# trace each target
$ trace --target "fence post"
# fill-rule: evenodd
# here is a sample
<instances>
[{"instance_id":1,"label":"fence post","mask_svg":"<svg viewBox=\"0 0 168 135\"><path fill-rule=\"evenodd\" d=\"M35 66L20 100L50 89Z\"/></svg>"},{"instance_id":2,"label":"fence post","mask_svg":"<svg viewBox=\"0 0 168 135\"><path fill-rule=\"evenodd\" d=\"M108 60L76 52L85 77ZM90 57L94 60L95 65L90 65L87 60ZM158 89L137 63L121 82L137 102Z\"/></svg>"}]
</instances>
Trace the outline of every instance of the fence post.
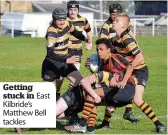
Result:
<instances>
[{"instance_id":1,"label":"fence post","mask_svg":"<svg viewBox=\"0 0 168 135\"><path fill-rule=\"evenodd\" d=\"M152 25L152 36L156 35L155 34L155 18L153 18L152 21L153 22Z\"/></svg>"},{"instance_id":2,"label":"fence post","mask_svg":"<svg viewBox=\"0 0 168 135\"><path fill-rule=\"evenodd\" d=\"M95 18L94 20L95 32L95 36L99 35L98 34L97 29L97 20Z\"/></svg>"},{"instance_id":3,"label":"fence post","mask_svg":"<svg viewBox=\"0 0 168 135\"><path fill-rule=\"evenodd\" d=\"M14 37L14 20L12 20L12 26L11 29L12 27L11 31L11 35L13 39Z\"/></svg>"},{"instance_id":4,"label":"fence post","mask_svg":"<svg viewBox=\"0 0 168 135\"><path fill-rule=\"evenodd\" d=\"M136 38L136 18L134 18L134 35Z\"/></svg>"}]
</instances>

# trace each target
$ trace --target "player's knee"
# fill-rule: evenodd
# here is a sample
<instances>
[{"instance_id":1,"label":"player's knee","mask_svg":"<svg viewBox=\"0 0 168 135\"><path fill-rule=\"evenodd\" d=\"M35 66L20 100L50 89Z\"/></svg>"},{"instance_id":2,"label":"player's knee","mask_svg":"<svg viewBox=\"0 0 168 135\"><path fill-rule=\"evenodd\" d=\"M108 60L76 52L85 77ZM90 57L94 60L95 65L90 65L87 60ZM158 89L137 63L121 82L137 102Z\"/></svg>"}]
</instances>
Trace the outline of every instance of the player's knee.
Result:
<instances>
[{"instance_id":1,"label":"player's knee","mask_svg":"<svg viewBox=\"0 0 168 135\"><path fill-rule=\"evenodd\" d=\"M79 71L75 71L71 73L66 77L75 85L73 86L75 86L80 83L80 82L82 78L82 77Z\"/></svg>"},{"instance_id":2,"label":"player's knee","mask_svg":"<svg viewBox=\"0 0 168 135\"><path fill-rule=\"evenodd\" d=\"M115 107L111 106L107 106L106 109L109 113L113 112L115 109Z\"/></svg>"},{"instance_id":3,"label":"player's knee","mask_svg":"<svg viewBox=\"0 0 168 135\"><path fill-rule=\"evenodd\" d=\"M54 82L55 79L56 78L48 75L45 75L42 77L43 81L50 82Z\"/></svg>"},{"instance_id":4,"label":"player's knee","mask_svg":"<svg viewBox=\"0 0 168 135\"><path fill-rule=\"evenodd\" d=\"M139 107L143 102L144 101L140 98L138 98L134 97L133 102L134 100L135 105Z\"/></svg>"}]
</instances>

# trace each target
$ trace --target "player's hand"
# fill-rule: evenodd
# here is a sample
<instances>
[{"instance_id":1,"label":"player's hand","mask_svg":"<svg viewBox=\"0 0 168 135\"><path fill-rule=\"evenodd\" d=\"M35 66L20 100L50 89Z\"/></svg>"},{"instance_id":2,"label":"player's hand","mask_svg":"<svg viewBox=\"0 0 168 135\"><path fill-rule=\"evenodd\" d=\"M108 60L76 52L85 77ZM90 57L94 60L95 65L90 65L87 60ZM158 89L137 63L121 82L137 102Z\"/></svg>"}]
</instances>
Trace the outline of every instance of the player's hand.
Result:
<instances>
[{"instance_id":1,"label":"player's hand","mask_svg":"<svg viewBox=\"0 0 168 135\"><path fill-rule=\"evenodd\" d=\"M100 103L101 102L101 98L97 95L98 96L94 97L94 102L96 103Z\"/></svg>"},{"instance_id":2,"label":"player's hand","mask_svg":"<svg viewBox=\"0 0 168 135\"><path fill-rule=\"evenodd\" d=\"M110 86L113 87L118 87L118 84L120 76L118 73L114 73L112 79L110 81Z\"/></svg>"},{"instance_id":3,"label":"player's hand","mask_svg":"<svg viewBox=\"0 0 168 135\"><path fill-rule=\"evenodd\" d=\"M122 90L125 86L127 82L121 81L117 83L117 87L120 88L122 88Z\"/></svg>"},{"instance_id":4,"label":"player's hand","mask_svg":"<svg viewBox=\"0 0 168 135\"><path fill-rule=\"evenodd\" d=\"M92 42L90 43L86 43L86 48L87 50L91 50L92 48Z\"/></svg>"},{"instance_id":5,"label":"player's hand","mask_svg":"<svg viewBox=\"0 0 168 135\"><path fill-rule=\"evenodd\" d=\"M72 43L72 41L69 40L68 43L69 47Z\"/></svg>"},{"instance_id":6,"label":"player's hand","mask_svg":"<svg viewBox=\"0 0 168 135\"><path fill-rule=\"evenodd\" d=\"M85 42L88 43L92 43L92 38L91 37L87 37L86 39L85 37Z\"/></svg>"},{"instance_id":7,"label":"player's hand","mask_svg":"<svg viewBox=\"0 0 168 135\"><path fill-rule=\"evenodd\" d=\"M113 77L110 81L110 86L113 87L117 87L117 82L115 78Z\"/></svg>"},{"instance_id":8,"label":"player's hand","mask_svg":"<svg viewBox=\"0 0 168 135\"><path fill-rule=\"evenodd\" d=\"M91 63L89 58L87 58L87 60L85 62L85 67L88 68L89 68Z\"/></svg>"},{"instance_id":9,"label":"player's hand","mask_svg":"<svg viewBox=\"0 0 168 135\"><path fill-rule=\"evenodd\" d=\"M79 63L80 60L80 56L77 56L75 55L71 57L66 60L66 63L69 64L74 64Z\"/></svg>"},{"instance_id":10,"label":"player's hand","mask_svg":"<svg viewBox=\"0 0 168 135\"><path fill-rule=\"evenodd\" d=\"M114 73L113 76L118 83L120 80L120 73Z\"/></svg>"}]
</instances>

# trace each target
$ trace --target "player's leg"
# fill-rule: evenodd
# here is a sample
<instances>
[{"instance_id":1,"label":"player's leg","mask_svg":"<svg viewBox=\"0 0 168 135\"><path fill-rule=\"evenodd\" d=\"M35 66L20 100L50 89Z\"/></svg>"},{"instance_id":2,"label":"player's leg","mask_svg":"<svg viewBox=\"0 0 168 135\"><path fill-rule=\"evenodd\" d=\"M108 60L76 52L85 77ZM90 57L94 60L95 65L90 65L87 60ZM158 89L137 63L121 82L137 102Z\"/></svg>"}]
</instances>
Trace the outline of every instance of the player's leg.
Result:
<instances>
[{"instance_id":1,"label":"player's leg","mask_svg":"<svg viewBox=\"0 0 168 135\"><path fill-rule=\"evenodd\" d=\"M82 77L79 71L78 72L76 68L75 67L76 70L70 70L73 72L70 72L67 76L67 78L71 81L69 82L73 85L71 86L75 86L79 84L82 79ZM74 66L74 65L73 64L73 66Z\"/></svg>"},{"instance_id":2,"label":"player's leg","mask_svg":"<svg viewBox=\"0 0 168 135\"><path fill-rule=\"evenodd\" d=\"M106 105L105 111L104 118L102 122L97 128L98 129L102 129L100 130L105 129L111 128L110 127L110 122L112 115L112 113L115 111L109 111L109 107L107 106Z\"/></svg>"},{"instance_id":3,"label":"player's leg","mask_svg":"<svg viewBox=\"0 0 168 135\"><path fill-rule=\"evenodd\" d=\"M20 128L15 128L15 129L18 134L22 134L22 129Z\"/></svg>"},{"instance_id":4,"label":"player's leg","mask_svg":"<svg viewBox=\"0 0 168 135\"><path fill-rule=\"evenodd\" d=\"M56 99L58 100L61 94L61 89L64 79L64 77L60 77L59 79L56 79Z\"/></svg>"},{"instance_id":5,"label":"player's leg","mask_svg":"<svg viewBox=\"0 0 168 135\"><path fill-rule=\"evenodd\" d=\"M89 116L87 126L87 134L94 134L95 124L96 126L97 112L97 107L95 106L92 110Z\"/></svg>"},{"instance_id":6,"label":"player's leg","mask_svg":"<svg viewBox=\"0 0 168 135\"><path fill-rule=\"evenodd\" d=\"M104 116L104 118L101 124L99 125L98 125L97 129L103 130L101 129L106 129L110 128L110 122L112 115L112 113L115 111L110 111L108 106L106 106ZM114 88L106 94L105 99L108 105L109 102L109 99L112 100L114 95L117 93L118 89L119 88Z\"/></svg>"},{"instance_id":7,"label":"player's leg","mask_svg":"<svg viewBox=\"0 0 168 135\"><path fill-rule=\"evenodd\" d=\"M59 119L64 118L66 117L64 112L62 113L56 117Z\"/></svg>"},{"instance_id":8,"label":"player's leg","mask_svg":"<svg viewBox=\"0 0 168 135\"><path fill-rule=\"evenodd\" d=\"M80 72L78 72L70 74L68 76L70 80L72 80L69 84L69 88L74 86L75 83L75 86L80 83L79 82L82 78L82 76L78 73ZM70 118L69 123L70 125L73 124L77 123L79 119L79 118L78 114L73 114ZM78 64L74 64L74 65L78 71L80 70L80 63L76 63Z\"/></svg>"},{"instance_id":9,"label":"player's leg","mask_svg":"<svg viewBox=\"0 0 168 135\"><path fill-rule=\"evenodd\" d=\"M134 115L132 111L132 106L133 102L131 102L131 103L125 106L125 114L124 112L123 117L124 119L129 121L133 123L133 124L137 124L139 121Z\"/></svg>"},{"instance_id":10,"label":"player's leg","mask_svg":"<svg viewBox=\"0 0 168 135\"><path fill-rule=\"evenodd\" d=\"M123 89L114 88L106 94L105 98L107 103L110 105L110 104L114 107L121 107L126 105L127 104L132 102L134 96L135 90L135 86L131 84L127 84ZM110 114L114 112L114 110L110 111L108 110L110 110L109 107L106 107L106 113L105 111L104 119L101 125L98 126L98 129L106 129L110 127L110 120L112 115Z\"/></svg>"},{"instance_id":11,"label":"player's leg","mask_svg":"<svg viewBox=\"0 0 168 135\"><path fill-rule=\"evenodd\" d=\"M42 69L41 74L43 75L41 75L44 82L52 82L56 88L55 80L60 77L60 75L56 73L57 67L48 60L46 58L43 62L42 67ZM56 94L56 101L58 99Z\"/></svg>"},{"instance_id":12,"label":"player's leg","mask_svg":"<svg viewBox=\"0 0 168 135\"><path fill-rule=\"evenodd\" d=\"M61 97L57 100L56 105L56 117L63 113L68 107L68 105L66 101L64 100L65 99ZM70 101L69 100L69 102L70 102Z\"/></svg>"},{"instance_id":13,"label":"player's leg","mask_svg":"<svg viewBox=\"0 0 168 135\"><path fill-rule=\"evenodd\" d=\"M82 113L81 119L78 121L80 122L74 125L66 126L64 128L69 131L73 131L86 132L86 128L88 119L89 119L89 115L91 114L92 110L95 106L94 100L90 95L86 95L85 100L85 101ZM103 88L97 88L99 89L95 89L95 91L99 96L103 98L104 96L104 92Z\"/></svg>"},{"instance_id":14,"label":"player's leg","mask_svg":"<svg viewBox=\"0 0 168 135\"><path fill-rule=\"evenodd\" d=\"M136 85L134 100L134 102L142 111L148 118L152 120L152 121L156 127L156 131L158 132L162 132L166 131L166 127L159 121L157 116L154 113L151 107L143 100L144 90L145 89L148 78L148 70L147 66L144 67L140 69L136 70L133 71L133 75L134 73L138 81L138 85Z\"/></svg>"},{"instance_id":15,"label":"player's leg","mask_svg":"<svg viewBox=\"0 0 168 135\"><path fill-rule=\"evenodd\" d=\"M82 133L86 132L86 129L87 121L92 110L95 106L94 101L91 96L87 95L86 98L83 109L81 118L78 123L74 124L75 125L65 126L64 128L69 131L73 131L84 132Z\"/></svg>"},{"instance_id":16,"label":"player's leg","mask_svg":"<svg viewBox=\"0 0 168 135\"><path fill-rule=\"evenodd\" d=\"M156 132L160 132L158 133L166 131L166 126L161 123L156 115L153 111L150 105L148 104L143 100L144 88L142 85L137 85L136 88L137 86L134 99L134 102L142 111L149 119L151 119L154 124L156 128Z\"/></svg>"}]
</instances>

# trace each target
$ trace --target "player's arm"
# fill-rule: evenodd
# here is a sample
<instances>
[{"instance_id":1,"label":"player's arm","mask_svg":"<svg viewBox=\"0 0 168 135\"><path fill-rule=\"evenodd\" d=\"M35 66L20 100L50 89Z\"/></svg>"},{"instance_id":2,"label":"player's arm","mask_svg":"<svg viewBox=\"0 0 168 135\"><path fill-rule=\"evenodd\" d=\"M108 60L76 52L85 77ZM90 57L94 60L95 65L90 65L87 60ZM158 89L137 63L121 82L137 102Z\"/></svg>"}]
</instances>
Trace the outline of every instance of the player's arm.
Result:
<instances>
[{"instance_id":1,"label":"player's arm","mask_svg":"<svg viewBox=\"0 0 168 135\"><path fill-rule=\"evenodd\" d=\"M140 52L140 53L136 55L134 60L131 62L133 63L131 63L134 68L138 66L138 65L144 61L144 58L142 52Z\"/></svg>"},{"instance_id":2,"label":"player's arm","mask_svg":"<svg viewBox=\"0 0 168 135\"><path fill-rule=\"evenodd\" d=\"M109 31L108 24L104 23L100 31L99 38L104 38L108 39L109 37Z\"/></svg>"},{"instance_id":3,"label":"player's arm","mask_svg":"<svg viewBox=\"0 0 168 135\"><path fill-rule=\"evenodd\" d=\"M81 80L81 84L86 92L94 99L97 99L98 97L97 93L94 91L91 85L94 84L94 75L90 75L86 77Z\"/></svg>"},{"instance_id":4,"label":"player's arm","mask_svg":"<svg viewBox=\"0 0 168 135\"><path fill-rule=\"evenodd\" d=\"M56 34L53 32L48 32L46 36L47 42L46 44L47 48L47 58L53 59L53 60L66 63L68 64L72 64L80 62L79 61L79 56L72 56L68 54L69 55L61 56L54 53L55 45L55 44L57 41Z\"/></svg>"},{"instance_id":5,"label":"player's arm","mask_svg":"<svg viewBox=\"0 0 168 135\"><path fill-rule=\"evenodd\" d=\"M57 41L56 33L55 33L51 31L52 32L48 32L46 36L46 41L47 39L46 43L47 41L46 45L47 49L47 57L53 59L57 61L63 62L67 62L66 61L68 57L69 56L61 56L57 55L54 53L55 45L55 44Z\"/></svg>"},{"instance_id":6,"label":"player's arm","mask_svg":"<svg viewBox=\"0 0 168 135\"><path fill-rule=\"evenodd\" d=\"M87 35L87 38L92 39L92 36L91 27L87 19L85 19L85 24L84 29Z\"/></svg>"},{"instance_id":7,"label":"player's arm","mask_svg":"<svg viewBox=\"0 0 168 135\"><path fill-rule=\"evenodd\" d=\"M114 57L118 63L120 70L121 68L124 72L125 69L125 73L122 79L118 84L117 82L117 86L120 88L124 88L127 82L131 76L134 68L133 67L131 63L126 60L123 56L117 54L115 55L114 56Z\"/></svg>"},{"instance_id":8,"label":"player's arm","mask_svg":"<svg viewBox=\"0 0 168 135\"><path fill-rule=\"evenodd\" d=\"M91 50L92 48L92 36L91 27L87 19L85 17L85 24L84 29L86 33L88 40L90 40L90 45L89 43L86 47L87 50Z\"/></svg>"},{"instance_id":9,"label":"player's arm","mask_svg":"<svg viewBox=\"0 0 168 135\"><path fill-rule=\"evenodd\" d=\"M100 98L94 90L93 91L92 84L96 84L103 83L103 82L109 85L109 80L111 79L112 75L111 73L101 71L99 72L86 77L81 80L81 84L86 91L88 94L89 92L89 95L93 97L95 101L97 98Z\"/></svg>"},{"instance_id":10,"label":"player's arm","mask_svg":"<svg viewBox=\"0 0 168 135\"><path fill-rule=\"evenodd\" d=\"M73 36L82 41L88 42L88 39L82 34L83 33L75 29L74 25L70 24L70 32Z\"/></svg>"}]
</instances>

